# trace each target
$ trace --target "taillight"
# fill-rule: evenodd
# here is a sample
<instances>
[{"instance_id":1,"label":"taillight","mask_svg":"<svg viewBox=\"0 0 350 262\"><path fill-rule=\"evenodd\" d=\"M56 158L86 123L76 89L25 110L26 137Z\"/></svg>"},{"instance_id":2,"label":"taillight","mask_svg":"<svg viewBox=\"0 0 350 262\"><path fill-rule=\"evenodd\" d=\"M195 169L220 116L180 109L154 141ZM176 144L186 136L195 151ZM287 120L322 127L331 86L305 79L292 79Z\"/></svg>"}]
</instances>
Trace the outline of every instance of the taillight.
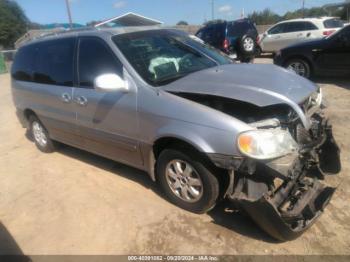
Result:
<instances>
[{"instance_id":1,"label":"taillight","mask_svg":"<svg viewBox=\"0 0 350 262\"><path fill-rule=\"evenodd\" d=\"M258 34L256 41L258 43L260 43L260 36Z\"/></svg>"},{"instance_id":2,"label":"taillight","mask_svg":"<svg viewBox=\"0 0 350 262\"><path fill-rule=\"evenodd\" d=\"M226 38L223 43L223 48L226 50L230 49L229 48L229 40Z\"/></svg>"},{"instance_id":3,"label":"taillight","mask_svg":"<svg viewBox=\"0 0 350 262\"><path fill-rule=\"evenodd\" d=\"M328 36L334 33L335 32L337 31L335 30L326 30L328 31L324 31L323 34L324 36Z\"/></svg>"}]
</instances>

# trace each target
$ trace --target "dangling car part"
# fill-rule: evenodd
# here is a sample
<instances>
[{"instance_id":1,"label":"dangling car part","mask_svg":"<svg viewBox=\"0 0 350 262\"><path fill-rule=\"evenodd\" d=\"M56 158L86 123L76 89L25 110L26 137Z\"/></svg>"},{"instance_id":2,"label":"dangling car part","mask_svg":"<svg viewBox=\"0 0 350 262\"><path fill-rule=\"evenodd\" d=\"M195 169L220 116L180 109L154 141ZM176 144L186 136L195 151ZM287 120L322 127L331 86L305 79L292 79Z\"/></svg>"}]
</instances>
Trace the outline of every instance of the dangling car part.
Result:
<instances>
[{"instance_id":1,"label":"dangling car part","mask_svg":"<svg viewBox=\"0 0 350 262\"><path fill-rule=\"evenodd\" d=\"M298 152L281 158L266 162L256 162L255 172L252 174L238 172L234 189L229 197L229 199L245 210L260 227L275 238L283 241L295 239L312 225L321 214L333 195L335 188L325 186L322 182L326 175L332 175L338 173L341 169L339 148L333 138L331 126L326 122L319 125L322 131L319 138L315 141L311 141L300 148Z\"/></svg>"}]
</instances>

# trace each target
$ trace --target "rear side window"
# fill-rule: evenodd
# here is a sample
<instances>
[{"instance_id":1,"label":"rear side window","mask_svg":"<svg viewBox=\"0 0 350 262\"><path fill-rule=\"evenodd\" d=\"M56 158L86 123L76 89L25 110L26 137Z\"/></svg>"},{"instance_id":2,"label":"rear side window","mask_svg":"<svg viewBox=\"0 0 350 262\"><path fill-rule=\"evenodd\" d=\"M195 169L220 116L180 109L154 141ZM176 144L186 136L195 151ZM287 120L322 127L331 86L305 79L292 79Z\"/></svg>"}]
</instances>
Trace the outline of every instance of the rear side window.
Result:
<instances>
[{"instance_id":1,"label":"rear side window","mask_svg":"<svg viewBox=\"0 0 350 262\"><path fill-rule=\"evenodd\" d=\"M31 45L20 48L19 50L16 54L14 62L12 66L12 76L15 80L24 81L31 81L33 80L34 64L36 53L36 51L35 46Z\"/></svg>"},{"instance_id":2,"label":"rear side window","mask_svg":"<svg viewBox=\"0 0 350 262\"><path fill-rule=\"evenodd\" d=\"M325 28L342 28L344 25L342 21L338 19L328 19L323 22Z\"/></svg>"},{"instance_id":3,"label":"rear side window","mask_svg":"<svg viewBox=\"0 0 350 262\"><path fill-rule=\"evenodd\" d=\"M115 56L111 49L106 44L103 40L96 38L80 38L79 51L78 65L79 73L79 86L87 88L93 88L95 78L103 74L113 73L122 76L122 69L123 67L121 63Z\"/></svg>"},{"instance_id":4,"label":"rear side window","mask_svg":"<svg viewBox=\"0 0 350 262\"><path fill-rule=\"evenodd\" d=\"M307 31L312 30L318 30L318 27L314 24L311 22L304 22L305 28L303 29Z\"/></svg>"},{"instance_id":5,"label":"rear side window","mask_svg":"<svg viewBox=\"0 0 350 262\"><path fill-rule=\"evenodd\" d=\"M255 27L253 24L246 21L236 21L228 24L228 36L233 37L240 37L250 32L252 32L256 31Z\"/></svg>"},{"instance_id":6,"label":"rear side window","mask_svg":"<svg viewBox=\"0 0 350 262\"><path fill-rule=\"evenodd\" d=\"M73 86L73 63L75 40L74 38L65 38L67 39L52 40L26 46L20 49L17 54L12 69L12 75L14 79L22 81L37 82L35 83L66 86Z\"/></svg>"},{"instance_id":7,"label":"rear side window","mask_svg":"<svg viewBox=\"0 0 350 262\"><path fill-rule=\"evenodd\" d=\"M272 35L274 34L278 34L285 33L285 25L286 25L284 22L283 24L279 24L275 26L268 31L268 34Z\"/></svg>"},{"instance_id":8,"label":"rear side window","mask_svg":"<svg viewBox=\"0 0 350 262\"><path fill-rule=\"evenodd\" d=\"M45 84L59 85L64 86L73 86L73 63L74 57L75 39L71 38L66 39L62 39L51 41L43 42L38 44L37 51L35 71L33 76L34 82Z\"/></svg>"},{"instance_id":9,"label":"rear side window","mask_svg":"<svg viewBox=\"0 0 350 262\"><path fill-rule=\"evenodd\" d=\"M290 23L286 23L286 25L285 32L288 33L303 31L305 31L305 23L303 22L292 22Z\"/></svg>"}]
</instances>

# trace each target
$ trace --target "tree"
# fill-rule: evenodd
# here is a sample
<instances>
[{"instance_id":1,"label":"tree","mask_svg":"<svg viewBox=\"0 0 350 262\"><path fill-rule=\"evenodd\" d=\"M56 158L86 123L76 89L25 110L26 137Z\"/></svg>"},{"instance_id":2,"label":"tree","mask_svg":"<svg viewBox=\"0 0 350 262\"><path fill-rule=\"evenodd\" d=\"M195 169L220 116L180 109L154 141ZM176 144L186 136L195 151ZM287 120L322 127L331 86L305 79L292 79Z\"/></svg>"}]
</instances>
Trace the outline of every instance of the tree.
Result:
<instances>
[{"instance_id":1,"label":"tree","mask_svg":"<svg viewBox=\"0 0 350 262\"><path fill-rule=\"evenodd\" d=\"M185 21L182 20L178 22L177 25L180 26L186 26L189 24Z\"/></svg>"},{"instance_id":2,"label":"tree","mask_svg":"<svg viewBox=\"0 0 350 262\"><path fill-rule=\"evenodd\" d=\"M15 1L9 0L0 0L0 46L7 48L13 48L15 41L24 34L27 30L27 26L29 22L28 18L26 16L21 8Z\"/></svg>"},{"instance_id":3,"label":"tree","mask_svg":"<svg viewBox=\"0 0 350 262\"><path fill-rule=\"evenodd\" d=\"M248 19L249 18L257 24L260 25L267 25L274 24L282 20L282 17L267 8L262 11L258 12L253 12L253 13L248 15Z\"/></svg>"}]
</instances>

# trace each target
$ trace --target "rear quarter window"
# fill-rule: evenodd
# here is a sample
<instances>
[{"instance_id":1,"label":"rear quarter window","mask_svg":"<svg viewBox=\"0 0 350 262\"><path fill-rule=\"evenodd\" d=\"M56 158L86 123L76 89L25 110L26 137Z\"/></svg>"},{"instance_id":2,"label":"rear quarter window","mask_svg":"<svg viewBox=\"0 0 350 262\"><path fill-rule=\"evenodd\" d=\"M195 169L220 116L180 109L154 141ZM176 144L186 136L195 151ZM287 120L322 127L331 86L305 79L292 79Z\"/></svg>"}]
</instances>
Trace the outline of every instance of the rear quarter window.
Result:
<instances>
[{"instance_id":1,"label":"rear quarter window","mask_svg":"<svg viewBox=\"0 0 350 262\"><path fill-rule=\"evenodd\" d=\"M27 46L26 46L19 49L15 56L14 63L13 63L11 72L12 76L15 80L24 81L33 81L34 64L36 52L35 46L31 45Z\"/></svg>"},{"instance_id":2,"label":"rear quarter window","mask_svg":"<svg viewBox=\"0 0 350 262\"><path fill-rule=\"evenodd\" d=\"M17 80L21 81L34 82L44 84L67 86L73 86L73 66L75 42L75 38L67 38L65 39L51 40L33 44L20 48L16 55L14 63L12 67L12 77Z\"/></svg>"},{"instance_id":3,"label":"rear quarter window","mask_svg":"<svg viewBox=\"0 0 350 262\"><path fill-rule=\"evenodd\" d=\"M341 20L337 19L328 19L323 22L325 28L340 28L344 27L344 23Z\"/></svg>"}]
</instances>

